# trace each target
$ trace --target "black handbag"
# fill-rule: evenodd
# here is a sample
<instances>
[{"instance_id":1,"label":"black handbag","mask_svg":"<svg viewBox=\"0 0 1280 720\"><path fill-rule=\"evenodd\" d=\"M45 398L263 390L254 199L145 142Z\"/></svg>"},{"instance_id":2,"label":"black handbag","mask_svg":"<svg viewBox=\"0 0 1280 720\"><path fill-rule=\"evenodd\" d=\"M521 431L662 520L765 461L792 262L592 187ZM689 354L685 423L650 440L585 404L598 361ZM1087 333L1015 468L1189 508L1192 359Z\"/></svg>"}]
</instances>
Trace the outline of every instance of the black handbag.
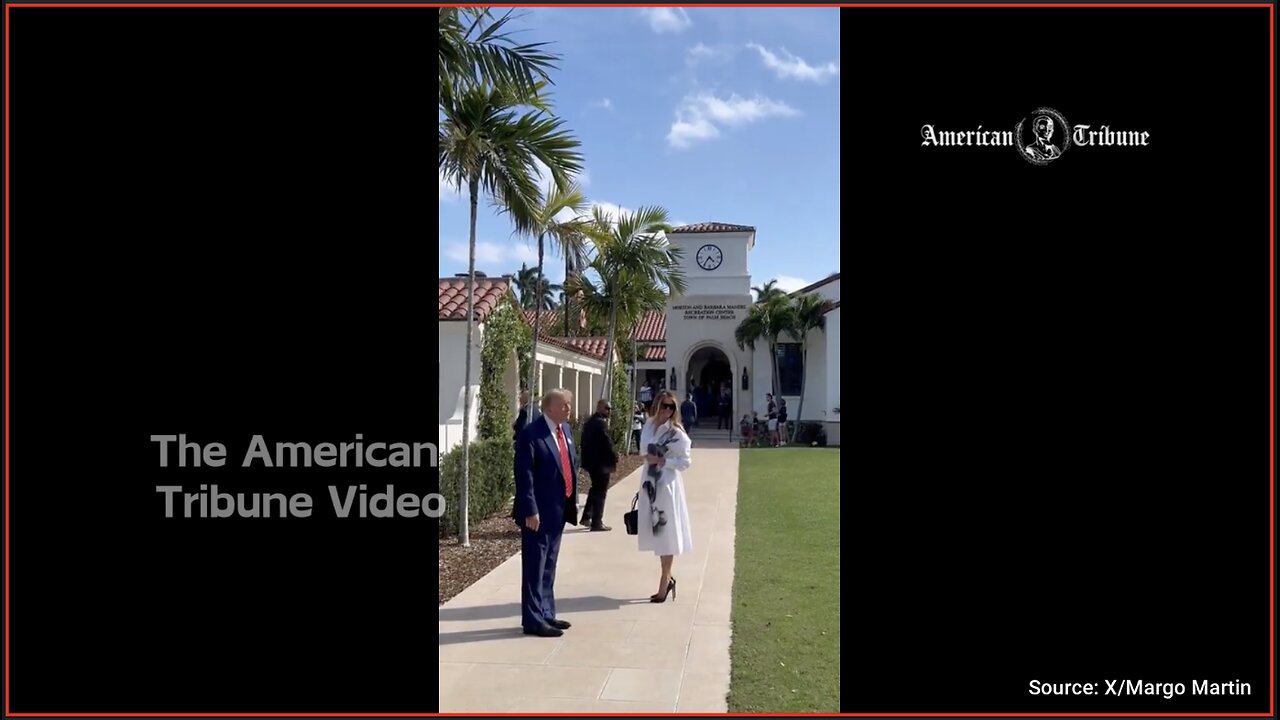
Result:
<instances>
[{"instance_id":1,"label":"black handbag","mask_svg":"<svg viewBox=\"0 0 1280 720\"><path fill-rule=\"evenodd\" d=\"M639 494L637 493L633 498L632 506L630 511L624 514L624 523L627 535L638 535L638 512L636 508L638 501Z\"/></svg>"}]
</instances>

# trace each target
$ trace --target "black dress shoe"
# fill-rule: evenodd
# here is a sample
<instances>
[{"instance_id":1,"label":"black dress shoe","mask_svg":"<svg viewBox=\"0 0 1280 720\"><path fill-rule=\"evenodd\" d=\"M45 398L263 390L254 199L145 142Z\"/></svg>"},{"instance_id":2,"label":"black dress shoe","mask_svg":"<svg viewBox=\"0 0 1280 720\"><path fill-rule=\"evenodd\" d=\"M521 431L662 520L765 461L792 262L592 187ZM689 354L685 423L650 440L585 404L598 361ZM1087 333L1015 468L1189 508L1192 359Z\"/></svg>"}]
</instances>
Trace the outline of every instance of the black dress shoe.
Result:
<instances>
[{"instance_id":1,"label":"black dress shoe","mask_svg":"<svg viewBox=\"0 0 1280 720\"><path fill-rule=\"evenodd\" d=\"M532 628L528 627L523 627L523 633L527 635L534 635L544 637L559 637L563 635L563 631L549 625L544 625Z\"/></svg>"},{"instance_id":2,"label":"black dress shoe","mask_svg":"<svg viewBox=\"0 0 1280 720\"><path fill-rule=\"evenodd\" d=\"M556 628L562 630L567 629L571 627L571 623L567 621L556 619L552 620L549 620L548 623L552 628Z\"/></svg>"},{"instance_id":3,"label":"black dress shoe","mask_svg":"<svg viewBox=\"0 0 1280 720\"><path fill-rule=\"evenodd\" d=\"M609 526L599 525L601 526L594 526L590 528L590 532L602 532L611 531L612 528Z\"/></svg>"}]
</instances>

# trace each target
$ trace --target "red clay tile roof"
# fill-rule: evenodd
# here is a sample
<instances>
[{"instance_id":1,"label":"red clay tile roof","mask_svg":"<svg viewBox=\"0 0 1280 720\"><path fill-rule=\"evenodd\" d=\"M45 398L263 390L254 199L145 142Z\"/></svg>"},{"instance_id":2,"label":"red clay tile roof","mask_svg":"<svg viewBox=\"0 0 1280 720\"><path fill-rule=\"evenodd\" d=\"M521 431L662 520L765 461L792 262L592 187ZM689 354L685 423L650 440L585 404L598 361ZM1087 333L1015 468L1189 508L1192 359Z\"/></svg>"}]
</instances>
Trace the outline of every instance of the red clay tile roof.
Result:
<instances>
[{"instance_id":1,"label":"red clay tile roof","mask_svg":"<svg viewBox=\"0 0 1280 720\"><path fill-rule=\"evenodd\" d=\"M545 342L590 357L602 360L606 357L608 341L608 337L559 337L545 336L539 338L539 342Z\"/></svg>"},{"instance_id":2,"label":"red clay tile roof","mask_svg":"<svg viewBox=\"0 0 1280 720\"><path fill-rule=\"evenodd\" d=\"M553 310L543 310L541 318L539 328L543 335L555 335L559 332L563 332L565 316L563 308ZM534 324L535 311L526 309L521 312L525 323L532 328ZM586 313L580 309L579 314L579 328L586 328Z\"/></svg>"},{"instance_id":3,"label":"red clay tile roof","mask_svg":"<svg viewBox=\"0 0 1280 720\"><path fill-rule=\"evenodd\" d=\"M665 361L666 355L666 349L665 345L646 346L643 355L643 360L648 361Z\"/></svg>"},{"instance_id":4,"label":"red clay tile roof","mask_svg":"<svg viewBox=\"0 0 1280 720\"><path fill-rule=\"evenodd\" d=\"M467 278L452 277L439 279L439 320L455 320L466 321L466 297ZM483 322L497 306L502 297L511 291L511 282L506 278L486 278L477 277L475 283L474 306L475 322Z\"/></svg>"},{"instance_id":5,"label":"red clay tile roof","mask_svg":"<svg viewBox=\"0 0 1280 720\"><path fill-rule=\"evenodd\" d=\"M837 272L825 278L788 294L792 296L796 296L810 292L825 285L840 279L840 273Z\"/></svg>"},{"instance_id":6,"label":"red clay tile roof","mask_svg":"<svg viewBox=\"0 0 1280 720\"><path fill-rule=\"evenodd\" d=\"M631 335L632 340L643 342L665 342L666 318L664 311L648 311L633 327Z\"/></svg>"},{"instance_id":7,"label":"red clay tile roof","mask_svg":"<svg viewBox=\"0 0 1280 720\"><path fill-rule=\"evenodd\" d=\"M715 233L738 232L754 232L756 228L749 226L715 222L706 222L687 225L673 228L670 233Z\"/></svg>"}]
</instances>

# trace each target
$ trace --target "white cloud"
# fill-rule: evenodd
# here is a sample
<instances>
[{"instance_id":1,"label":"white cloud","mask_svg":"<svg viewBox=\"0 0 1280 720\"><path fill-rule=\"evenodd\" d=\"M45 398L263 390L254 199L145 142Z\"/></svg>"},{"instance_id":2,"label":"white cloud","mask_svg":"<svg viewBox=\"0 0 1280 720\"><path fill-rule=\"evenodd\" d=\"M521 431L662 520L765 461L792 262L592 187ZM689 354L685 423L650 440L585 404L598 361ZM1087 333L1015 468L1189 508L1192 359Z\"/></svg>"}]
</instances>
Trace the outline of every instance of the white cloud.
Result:
<instances>
[{"instance_id":1,"label":"white cloud","mask_svg":"<svg viewBox=\"0 0 1280 720\"><path fill-rule=\"evenodd\" d=\"M592 107L596 107L601 108L607 110L612 110L613 106L610 98L606 97L598 101L591 103Z\"/></svg>"},{"instance_id":2,"label":"white cloud","mask_svg":"<svg viewBox=\"0 0 1280 720\"><path fill-rule=\"evenodd\" d=\"M696 65L702 60L711 59L724 56L725 54L724 50L710 47L699 41L687 51L686 58L686 63L690 66Z\"/></svg>"},{"instance_id":3,"label":"white cloud","mask_svg":"<svg viewBox=\"0 0 1280 720\"><path fill-rule=\"evenodd\" d=\"M765 66L774 71L779 78L824 83L830 78L838 75L839 71L838 65L832 61L815 67L808 64L804 59L794 56L784 48L779 48L779 52L775 53L755 43L748 43L746 47L757 50Z\"/></svg>"},{"instance_id":4,"label":"white cloud","mask_svg":"<svg viewBox=\"0 0 1280 720\"><path fill-rule=\"evenodd\" d=\"M645 9L641 10L653 31L659 34L670 32L675 33L681 32L692 26L692 22L684 8L675 8L663 7Z\"/></svg>"},{"instance_id":5,"label":"white cloud","mask_svg":"<svg viewBox=\"0 0 1280 720\"><path fill-rule=\"evenodd\" d=\"M719 135L719 130L700 114L692 114L691 116L682 118L680 112L677 110L677 118L673 123L669 131L667 138L670 145L677 148L686 148L698 141L712 139Z\"/></svg>"},{"instance_id":6,"label":"white cloud","mask_svg":"<svg viewBox=\"0 0 1280 720\"><path fill-rule=\"evenodd\" d=\"M534 173L540 189L544 197L548 196L554 187L554 179L550 169L546 164L535 158L534 161ZM584 167L578 174L570 176L570 181L575 182L584 188L588 186L592 180L588 169Z\"/></svg>"},{"instance_id":7,"label":"white cloud","mask_svg":"<svg viewBox=\"0 0 1280 720\"><path fill-rule=\"evenodd\" d=\"M792 117L800 115L799 111L779 101L772 100L758 95L752 98L743 98L735 94L726 99L722 99L710 93L702 93L685 97L675 111L675 118L667 137L669 144L676 148L687 148L699 141L713 139L719 136L719 127L741 125L772 117Z\"/></svg>"},{"instance_id":8,"label":"white cloud","mask_svg":"<svg viewBox=\"0 0 1280 720\"><path fill-rule=\"evenodd\" d=\"M795 277L782 275L775 278L777 287L789 293L798 290L811 284L811 281Z\"/></svg>"},{"instance_id":9,"label":"white cloud","mask_svg":"<svg viewBox=\"0 0 1280 720\"><path fill-rule=\"evenodd\" d=\"M609 202L600 201L592 203L592 211L598 208L608 215L615 223L621 214L625 213L629 214L635 211L631 209Z\"/></svg>"},{"instance_id":10,"label":"white cloud","mask_svg":"<svg viewBox=\"0 0 1280 720\"><path fill-rule=\"evenodd\" d=\"M512 265L523 262L536 263L537 259L536 249L520 242L504 245L483 241L476 241L476 259L477 269L491 274L500 274L498 269L481 267L487 265L491 266L498 263ZM462 263L469 262L469 247L467 242L460 242L449 245L445 253L448 258Z\"/></svg>"}]
</instances>

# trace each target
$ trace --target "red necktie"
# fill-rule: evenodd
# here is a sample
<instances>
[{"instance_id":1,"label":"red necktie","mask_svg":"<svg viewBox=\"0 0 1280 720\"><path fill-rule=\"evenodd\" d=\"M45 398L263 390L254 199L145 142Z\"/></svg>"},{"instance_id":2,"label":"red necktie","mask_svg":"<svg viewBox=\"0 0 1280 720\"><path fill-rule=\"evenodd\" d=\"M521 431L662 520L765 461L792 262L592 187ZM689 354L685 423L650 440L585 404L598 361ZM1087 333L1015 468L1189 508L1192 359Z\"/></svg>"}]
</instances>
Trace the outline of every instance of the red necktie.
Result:
<instances>
[{"instance_id":1,"label":"red necktie","mask_svg":"<svg viewBox=\"0 0 1280 720\"><path fill-rule=\"evenodd\" d=\"M572 467L568 451L566 439L561 426L557 426L556 430L557 434L557 441L561 460L562 470L565 480L567 498L572 496L574 487Z\"/></svg>"}]
</instances>

